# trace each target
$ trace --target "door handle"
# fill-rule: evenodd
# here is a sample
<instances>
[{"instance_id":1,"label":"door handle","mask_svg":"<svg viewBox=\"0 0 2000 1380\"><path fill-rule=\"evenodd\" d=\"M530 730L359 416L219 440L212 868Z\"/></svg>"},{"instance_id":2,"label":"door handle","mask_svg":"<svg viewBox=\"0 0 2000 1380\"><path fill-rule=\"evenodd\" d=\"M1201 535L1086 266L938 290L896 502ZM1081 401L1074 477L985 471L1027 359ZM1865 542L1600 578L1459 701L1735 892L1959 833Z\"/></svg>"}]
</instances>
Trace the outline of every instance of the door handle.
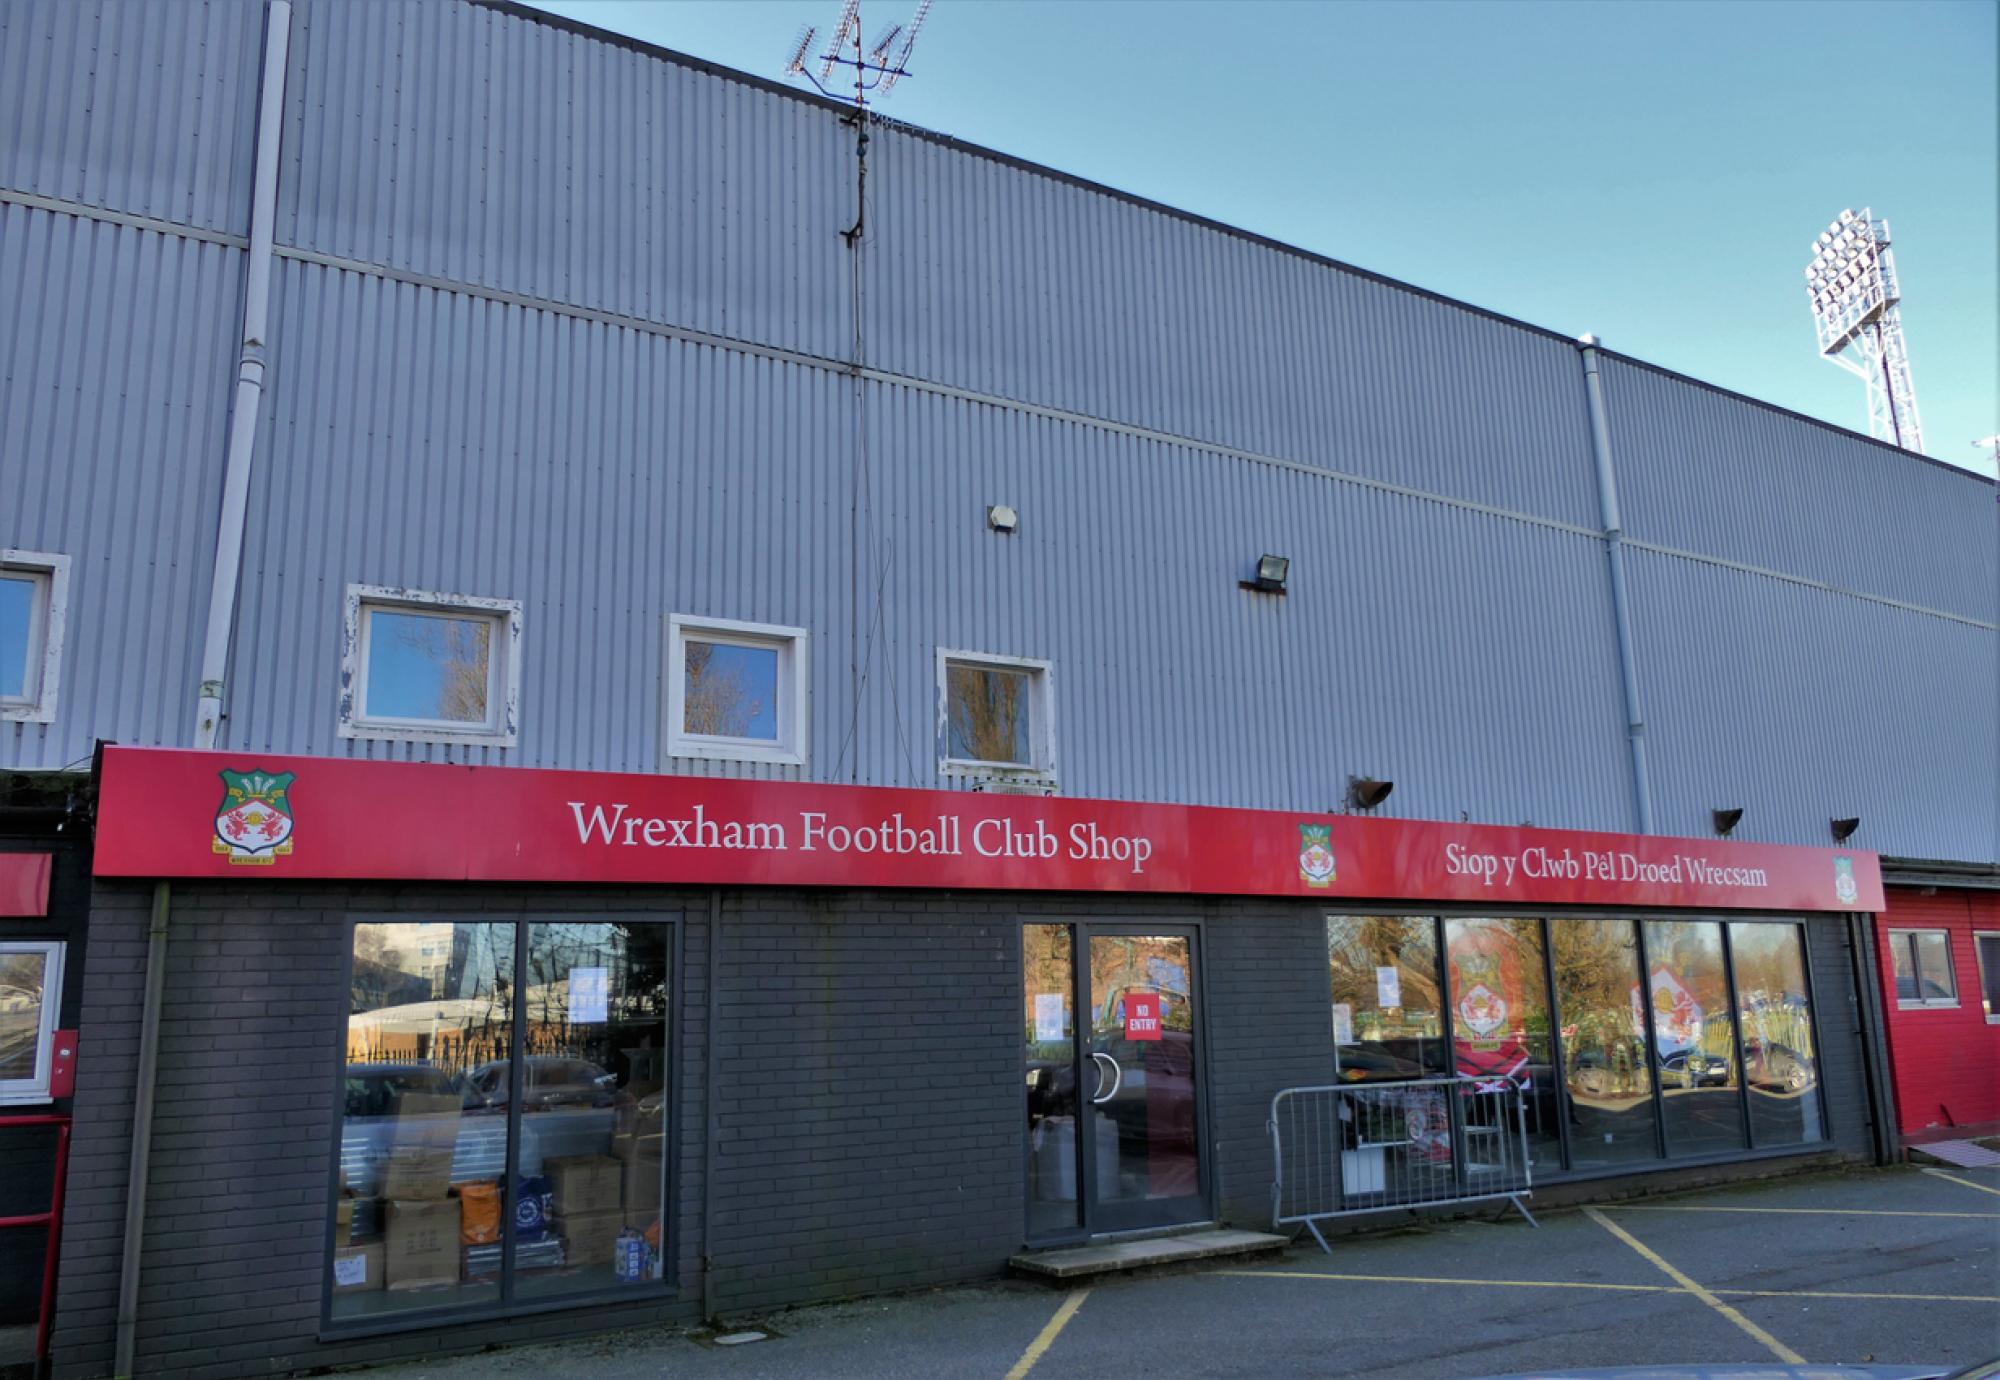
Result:
<instances>
[{"instance_id":1,"label":"door handle","mask_svg":"<svg viewBox=\"0 0 2000 1380\"><path fill-rule=\"evenodd\" d=\"M1091 1099L1093 1105L1100 1105L1107 1102L1116 1096L1122 1083L1122 1069L1113 1057L1101 1051L1093 1051L1092 1055L1093 1061L1099 1061L1110 1066L1112 1073L1112 1083L1109 1092L1103 1091L1103 1074L1101 1064L1099 1071L1099 1093Z\"/></svg>"}]
</instances>

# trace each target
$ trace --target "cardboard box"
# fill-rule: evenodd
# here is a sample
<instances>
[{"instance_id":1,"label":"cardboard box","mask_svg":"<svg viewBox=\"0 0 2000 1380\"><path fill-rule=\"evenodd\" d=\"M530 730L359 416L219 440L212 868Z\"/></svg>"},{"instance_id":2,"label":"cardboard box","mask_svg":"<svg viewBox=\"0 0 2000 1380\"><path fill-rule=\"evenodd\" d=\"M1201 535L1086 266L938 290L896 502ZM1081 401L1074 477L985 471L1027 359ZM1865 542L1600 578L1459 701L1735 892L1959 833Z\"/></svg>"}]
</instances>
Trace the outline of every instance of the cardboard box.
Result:
<instances>
[{"instance_id":1,"label":"cardboard box","mask_svg":"<svg viewBox=\"0 0 2000 1380\"><path fill-rule=\"evenodd\" d=\"M556 1229L565 1242L565 1261L570 1266L608 1264L614 1260L617 1239L626 1225L623 1212L617 1209L606 1211L559 1214L555 1220Z\"/></svg>"},{"instance_id":2,"label":"cardboard box","mask_svg":"<svg viewBox=\"0 0 2000 1380\"><path fill-rule=\"evenodd\" d=\"M385 1249L381 1241L360 1245L339 1246L334 1252L332 1270L332 1291L335 1295L380 1290L385 1287L384 1261Z\"/></svg>"},{"instance_id":3,"label":"cardboard box","mask_svg":"<svg viewBox=\"0 0 2000 1380\"><path fill-rule=\"evenodd\" d=\"M620 1206L626 1165L616 1158L599 1154L552 1158L544 1160L544 1173L550 1178L554 1191L554 1213L560 1216L616 1211Z\"/></svg>"},{"instance_id":4,"label":"cardboard box","mask_svg":"<svg viewBox=\"0 0 2000 1380\"><path fill-rule=\"evenodd\" d=\"M449 1192L454 1155L451 1146L403 1145L392 1146L383 1162L380 1196L385 1199L409 1201L443 1199Z\"/></svg>"},{"instance_id":5,"label":"cardboard box","mask_svg":"<svg viewBox=\"0 0 2000 1380\"><path fill-rule=\"evenodd\" d=\"M354 1199L342 1196L336 1203L335 1218L335 1241L337 1245L345 1245L351 1243L353 1235Z\"/></svg>"},{"instance_id":6,"label":"cardboard box","mask_svg":"<svg viewBox=\"0 0 2000 1380\"><path fill-rule=\"evenodd\" d=\"M390 1139L393 1147L416 1146L449 1149L455 1145L464 1107L462 1095L406 1092L397 1097Z\"/></svg>"},{"instance_id":7,"label":"cardboard box","mask_svg":"<svg viewBox=\"0 0 2000 1380\"><path fill-rule=\"evenodd\" d=\"M414 1201L392 1200L386 1204L385 1281L388 1288L401 1289L457 1284L460 1270L460 1204L454 1197L436 1201Z\"/></svg>"},{"instance_id":8,"label":"cardboard box","mask_svg":"<svg viewBox=\"0 0 2000 1380\"><path fill-rule=\"evenodd\" d=\"M642 1152L624 1161L624 1185L623 1204L628 1217L636 1226L648 1225L662 1214L664 1202L664 1170L657 1139L648 1146L650 1153Z\"/></svg>"}]
</instances>

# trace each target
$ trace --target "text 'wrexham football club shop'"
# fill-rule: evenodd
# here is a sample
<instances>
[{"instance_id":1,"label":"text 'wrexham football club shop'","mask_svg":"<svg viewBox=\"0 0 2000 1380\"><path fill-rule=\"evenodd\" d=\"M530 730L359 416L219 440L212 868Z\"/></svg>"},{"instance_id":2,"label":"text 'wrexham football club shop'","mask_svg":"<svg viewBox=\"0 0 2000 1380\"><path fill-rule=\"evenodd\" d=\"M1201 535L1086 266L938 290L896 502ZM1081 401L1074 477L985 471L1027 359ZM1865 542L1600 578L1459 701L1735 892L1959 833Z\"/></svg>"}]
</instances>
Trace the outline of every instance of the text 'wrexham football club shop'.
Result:
<instances>
[{"instance_id":1,"label":"text 'wrexham football club shop'","mask_svg":"<svg viewBox=\"0 0 2000 1380\"><path fill-rule=\"evenodd\" d=\"M172 935L154 1121L177 1128L143 1225L148 1238L184 1231L221 1194L259 1218L259 1266L303 1282L275 1312L269 1346L290 1366L337 1363L368 1337L481 1324L499 1338L513 1316L561 1308L588 1324L699 1317L993 1275L1022 1247L1199 1223L1269 1224L1274 1169L1265 1124L1274 1094L1296 1086L1507 1078L1522 1089L1535 1185L1798 1156L1859 1158L1870 1153L1866 1052L1847 1012L1856 990L1855 916L1882 907L1879 862L1867 852L1065 798L110 748L100 769L94 925ZM90 990L86 1025L138 1007L138 976L109 972ZM137 1069L107 1058L89 1095L128 1103ZM195 1289L176 1297L184 1317L236 1305ZM1376 1154L1456 1154L1442 1122L1435 1142Z\"/></svg>"}]
</instances>

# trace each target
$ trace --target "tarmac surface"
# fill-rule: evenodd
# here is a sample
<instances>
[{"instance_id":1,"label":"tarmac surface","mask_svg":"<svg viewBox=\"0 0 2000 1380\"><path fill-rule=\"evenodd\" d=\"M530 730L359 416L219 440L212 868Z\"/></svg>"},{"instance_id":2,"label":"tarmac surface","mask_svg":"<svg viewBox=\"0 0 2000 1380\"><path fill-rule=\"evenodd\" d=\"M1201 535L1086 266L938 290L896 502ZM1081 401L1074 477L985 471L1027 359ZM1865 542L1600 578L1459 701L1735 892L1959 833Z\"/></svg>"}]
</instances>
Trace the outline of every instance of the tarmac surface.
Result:
<instances>
[{"instance_id":1,"label":"tarmac surface","mask_svg":"<svg viewBox=\"0 0 2000 1380\"><path fill-rule=\"evenodd\" d=\"M472 1380L476 1377L762 1380L1152 1380L1156 1377L1379 1377L1384 1380L1443 1380L1603 1366L1840 1363L1962 1366L2000 1355L2000 1170L1901 1169L1816 1175L1582 1209L1539 1212L1538 1230L1515 1216L1438 1223L1336 1240L1329 1256L1310 1241L1276 1256L1217 1262L1060 1289L1026 1281L942 1290L728 1321L771 1330L768 1340L726 1348L679 1331L649 1329L376 1369L378 1380Z\"/></svg>"}]
</instances>

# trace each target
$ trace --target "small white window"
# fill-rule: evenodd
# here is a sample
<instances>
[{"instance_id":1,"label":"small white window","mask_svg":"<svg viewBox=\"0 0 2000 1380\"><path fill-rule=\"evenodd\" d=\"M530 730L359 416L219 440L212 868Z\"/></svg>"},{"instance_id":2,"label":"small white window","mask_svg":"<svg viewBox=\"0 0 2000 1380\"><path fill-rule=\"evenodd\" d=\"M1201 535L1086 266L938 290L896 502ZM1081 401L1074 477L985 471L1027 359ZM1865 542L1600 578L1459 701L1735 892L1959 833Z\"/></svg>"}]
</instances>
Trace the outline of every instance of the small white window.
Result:
<instances>
[{"instance_id":1,"label":"small white window","mask_svg":"<svg viewBox=\"0 0 2000 1380\"><path fill-rule=\"evenodd\" d=\"M64 945L60 941L0 941L0 1104L49 1102L51 1064L57 1016L61 1000Z\"/></svg>"},{"instance_id":2,"label":"small white window","mask_svg":"<svg viewBox=\"0 0 2000 1380\"><path fill-rule=\"evenodd\" d=\"M1898 1002L1901 1008L1937 1007L1955 1007L1959 1005L1951 953L1950 933L1942 930L1890 930L1889 936Z\"/></svg>"},{"instance_id":3,"label":"small white window","mask_svg":"<svg viewBox=\"0 0 2000 1380\"><path fill-rule=\"evenodd\" d=\"M1049 661L939 649L938 654L938 729L942 771L947 775L1052 783L1055 773L1052 674Z\"/></svg>"},{"instance_id":4,"label":"small white window","mask_svg":"<svg viewBox=\"0 0 2000 1380\"><path fill-rule=\"evenodd\" d=\"M803 628L672 615L669 620L665 740L672 757L804 765L807 759L808 690L807 635Z\"/></svg>"},{"instance_id":5,"label":"small white window","mask_svg":"<svg viewBox=\"0 0 2000 1380\"><path fill-rule=\"evenodd\" d=\"M341 737L512 747L517 743L522 605L517 601L357 585L348 587L344 624L343 679L338 730Z\"/></svg>"},{"instance_id":6,"label":"small white window","mask_svg":"<svg viewBox=\"0 0 2000 1380\"><path fill-rule=\"evenodd\" d=\"M1981 982L1981 996L1985 1019L1988 1024L2000 1024L2000 932L1975 931L1974 940Z\"/></svg>"},{"instance_id":7,"label":"small white window","mask_svg":"<svg viewBox=\"0 0 2000 1380\"><path fill-rule=\"evenodd\" d=\"M68 557L56 554L0 549L0 720L49 723L55 716L67 600Z\"/></svg>"}]
</instances>

